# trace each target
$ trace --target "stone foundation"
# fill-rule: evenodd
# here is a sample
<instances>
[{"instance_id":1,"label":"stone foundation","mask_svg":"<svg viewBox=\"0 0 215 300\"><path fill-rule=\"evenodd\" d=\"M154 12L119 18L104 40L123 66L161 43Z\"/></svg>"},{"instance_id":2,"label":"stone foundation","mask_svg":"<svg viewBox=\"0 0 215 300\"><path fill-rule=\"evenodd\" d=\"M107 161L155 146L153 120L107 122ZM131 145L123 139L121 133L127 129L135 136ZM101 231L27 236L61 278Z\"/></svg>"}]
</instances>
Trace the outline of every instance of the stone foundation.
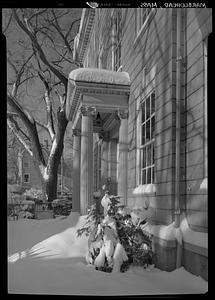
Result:
<instances>
[{"instance_id":1,"label":"stone foundation","mask_svg":"<svg viewBox=\"0 0 215 300\"><path fill-rule=\"evenodd\" d=\"M186 270L193 274L197 276L201 276L204 279L208 281L208 257L200 254L199 253L195 253L187 249L183 249L182 256L182 264Z\"/></svg>"},{"instance_id":2,"label":"stone foundation","mask_svg":"<svg viewBox=\"0 0 215 300\"><path fill-rule=\"evenodd\" d=\"M197 276L201 276L204 280L208 280L208 263L207 250L196 246L192 245L193 251L191 251L186 243L184 243L182 251L182 266L189 272ZM167 271L171 271L175 270L176 266L176 255L177 245L176 241L171 241L173 240L168 241L158 238L154 236L152 239L153 248L155 255L155 267L159 268L159 269Z\"/></svg>"}]
</instances>

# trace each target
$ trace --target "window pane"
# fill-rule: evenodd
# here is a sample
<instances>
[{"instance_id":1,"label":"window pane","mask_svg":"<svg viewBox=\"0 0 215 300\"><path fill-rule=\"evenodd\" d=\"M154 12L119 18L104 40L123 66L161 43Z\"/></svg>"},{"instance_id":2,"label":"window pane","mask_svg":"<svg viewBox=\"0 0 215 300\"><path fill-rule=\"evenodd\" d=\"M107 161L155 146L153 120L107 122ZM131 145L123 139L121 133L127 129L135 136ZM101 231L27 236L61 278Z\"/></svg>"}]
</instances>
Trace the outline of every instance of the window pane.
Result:
<instances>
[{"instance_id":1,"label":"window pane","mask_svg":"<svg viewBox=\"0 0 215 300\"><path fill-rule=\"evenodd\" d=\"M152 115L155 111L155 93L153 92L151 96L151 113Z\"/></svg>"},{"instance_id":2,"label":"window pane","mask_svg":"<svg viewBox=\"0 0 215 300\"><path fill-rule=\"evenodd\" d=\"M142 138L141 145L144 145L145 143L145 125L146 124L142 125Z\"/></svg>"},{"instance_id":3,"label":"window pane","mask_svg":"<svg viewBox=\"0 0 215 300\"><path fill-rule=\"evenodd\" d=\"M152 134L151 138L152 140L155 136L155 117L154 115L151 119L151 136Z\"/></svg>"},{"instance_id":4,"label":"window pane","mask_svg":"<svg viewBox=\"0 0 215 300\"><path fill-rule=\"evenodd\" d=\"M151 182L151 168L148 168L147 171L147 184L150 184Z\"/></svg>"},{"instance_id":5,"label":"window pane","mask_svg":"<svg viewBox=\"0 0 215 300\"><path fill-rule=\"evenodd\" d=\"M149 96L146 100L146 118L147 120L150 116L150 98Z\"/></svg>"},{"instance_id":6,"label":"window pane","mask_svg":"<svg viewBox=\"0 0 215 300\"><path fill-rule=\"evenodd\" d=\"M146 165L149 166L151 165L151 145L150 145L146 147L147 155L147 161Z\"/></svg>"},{"instance_id":7,"label":"window pane","mask_svg":"<svg viewBox=\"0 0 215 300\"><path fill-rule=\"evenodd\" d=\"M24 174L24 182L28 183L29 181L29 175L28 174Z\"/></svg>"},{"instance_id":8,"label":"window pane","mask_svg":"<svg viewBox=\"0 0 215 300\"><path fill-rule=\"evenodd\" d=\"M145 101L142 105L142 123L145 122Z\"/></svg>"},{"instance_id":9,"label":"window pane","mask_svg":"<svg viewBox=\"0 0 215 300\"><path fill-rule=\"evenodd\" d=\"M146 149L145 148L141 150L141 168L144 168L146 165Z\"/></svg>"},{"instance_id":10,"label":"window pane","mask_svg":"<svg viewBox=\"0 0 215 300\"><path fill-rule=\"evenodd\" d=\"M155 176L154 172L154 168L153 166L151 170L152 172L152 183L156 182L155 181L154 176Z\"/></svg>"},{"instance_id":11,"label":"window pane","mask_svg":"<svg viewBox=\"0 0 215 300\"><path fill-rule=\"evenodd\" d=\"M150 121L149 119L146 123L146 138L145 142L148 142L150 139Z\"/></svg>"},{"instance_id":12,"label":"window pane","mask_svg":"<svg viewBox=\"0 0 215 300\"><path fill-rule=\"evenodd\" d=\"M151 154L152 152L151 157L151 164L153 165L155 162L155 156L154 143L151 145Z\"/></svg>"},{"instance_id":13,"label":"window pane","mask_svg":"<svg viewBox=\"0 0 215 300\"><path fill-rule=\"evenodd\" d=\"M142 121L141 126L141 145L145 148L141 149L140 164L141 183L144 184L149 184L154 182L155 173L154 169L155 159L155 155L154 142L153 140L155 136L155 94L154 92L150 94L150 96L142 103L141 108L141 114L142 112L141 121Z\"/></svg>"},{"instance_id":14,"label":"window pane","mask_svg":"<svg viewBox=\"0 0 215 300\"><path fill-rule=\"evenodd\" d=\"M146 184L146 170L145 169L141 171L141 182L142 184Z\"/></svg>"}]
</instances>

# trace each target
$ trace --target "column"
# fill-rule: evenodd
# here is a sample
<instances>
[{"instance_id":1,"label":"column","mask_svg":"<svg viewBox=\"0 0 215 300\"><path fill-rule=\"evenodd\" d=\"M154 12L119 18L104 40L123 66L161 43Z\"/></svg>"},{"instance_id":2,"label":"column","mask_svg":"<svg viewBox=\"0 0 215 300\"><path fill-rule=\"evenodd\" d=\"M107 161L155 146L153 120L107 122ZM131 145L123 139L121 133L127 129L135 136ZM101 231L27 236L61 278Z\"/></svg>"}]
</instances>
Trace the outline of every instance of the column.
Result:
<instances>
[{"instance_id":1,"label":"column","mask_svg":"<svg viewBox=\"0 0 215 300\"><path fill-rule=\"evenodd\" d=\"M81 214L87 214L88 209L89 209L93 202L93 121L92 116L94 109L90 107L82 106L81 109L81 150L80 183L80 206Z\"/></svg>"},{"instance_id":2,"label":"column","mask_svg":"<svg viewBox=\"0 0 215 300\"><path fill-rule=\"evenodd\" d=\"M127 203L127 175L128 169L127 171L128 165L128 161L127 163L128 157L128 114L127 110L123 111L119 111L118 114L121 122L120 125L119 132L118 153L118 170L117 175L118 175L117 179L118 183L118 196L122 196L121 201L121 203L126 205Z\"/></svg>"},{"instance_id":3,"label":"column","mask_svg":"<svg viewBox=\"0 0 215 300\"><path fill-rule=\"evenodd\" d=\"M101 186L103 186L105 184L107 186L106 188L108 189L107 178L108 180L108 146L109 136L109 132L103 132L101 136L102 140L101 149Z\"/></svg>"},{"instance_id":4,"label":"column","mask_svg":"<svg viewBox=\"0 0 215 300\"><path fill-rule=\"evenodd\" d=\"M112 195L117 195L117 146L118 140L116 139L110 139L110 140L108 144L108 171L109 185L109 189Z\"/></svg>"},{"instance_id":5,"label":"column","mask_svg":"<svg viewBox=\"0 0 215 300\"><path fill-rule=\"evenodd\" d=\"M80 161L81 141L81 134L80 130L76 129L73 129L73 178L72 197L72 211L75 212L80 212Z\"/></svg>"}]
</instances>

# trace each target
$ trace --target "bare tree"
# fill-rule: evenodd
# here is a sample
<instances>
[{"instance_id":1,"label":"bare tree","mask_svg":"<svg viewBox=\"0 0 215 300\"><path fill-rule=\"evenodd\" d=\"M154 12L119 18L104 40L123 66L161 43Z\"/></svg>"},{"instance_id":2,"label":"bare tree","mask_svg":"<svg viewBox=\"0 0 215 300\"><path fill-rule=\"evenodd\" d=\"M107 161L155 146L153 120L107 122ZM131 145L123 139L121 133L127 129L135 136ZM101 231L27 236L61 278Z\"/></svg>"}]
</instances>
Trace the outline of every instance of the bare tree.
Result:
<instances>
[{"instance_id":1,"label":"bare tree","mask_svg":"<svg viewBox=\"0 0 215 300\"><path fill-rule=\"evenodd\" d=\"M80 20L80 9L61 9L45 8L41 9L13 8L6 14L4 32L9 42L11 35L10 26L15 27L15 32L19 38L16 42L17 48L8 47L8 78L8 88L7 101L9 109L18 115L24 127L24 128L14 119L12 114L8 113L7 124L19 141L25 148L32 158L41 178L42 187L47 200L50 202L57 196L57 173L64 145L64 137L68 122L65 112L66 97L69 71L79 66L79 62L73 61L73 46L74 38L77 32ZM41 145L40 136L41 129L48 134L51 144L49 156L45 161ZM37 86L36 95L33 100L29 92L34 90ZM47 113L44 118L44 111Z\"/></svg>"}]
</instances>

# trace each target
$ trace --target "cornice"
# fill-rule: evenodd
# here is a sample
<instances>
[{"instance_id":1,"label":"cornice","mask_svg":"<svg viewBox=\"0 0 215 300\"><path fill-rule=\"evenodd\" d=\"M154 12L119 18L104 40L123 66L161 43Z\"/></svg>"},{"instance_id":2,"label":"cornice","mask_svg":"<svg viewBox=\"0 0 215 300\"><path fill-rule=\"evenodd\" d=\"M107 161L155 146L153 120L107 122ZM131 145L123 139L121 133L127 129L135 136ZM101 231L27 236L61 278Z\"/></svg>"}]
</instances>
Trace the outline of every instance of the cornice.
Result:
<instances>
[{"instance_id":1,"label":"cornice","mask_svg":"<svg viewBox=\"0 0 215 300\"><path fill-rule=\"evenodd\" d=\"M78 40L77 42L76 51L78 55L79 62L82 63L83 63L84 58L89 41L90 36L94 21L95 14L95 10L90 8L84 8L82 14L80 26L78 35L77 36Z\"/></svg>"},{"instance_id":2,"label":"cornice","mask_svg":"<svg viewBox=\"0 0 215 300\"><path fill-rule=\"evenodd\" d=\"M80 25L79 32L76 37L76 42L74 57L78 57L78 62L83 63L84 58L89 41L90 36L93 25L95 14L95 10L90 8L84 8L82 12L81 21ZM69 80L68 86L67 99L67 106L71 104L70 103L69 99L72 98L72 105L70 109L68 110L67 108L67 119L71 121L74 120L76 114L78 109L78 105L80 100L80 90L73 86Z\"/></svg>"}]
</instances>

